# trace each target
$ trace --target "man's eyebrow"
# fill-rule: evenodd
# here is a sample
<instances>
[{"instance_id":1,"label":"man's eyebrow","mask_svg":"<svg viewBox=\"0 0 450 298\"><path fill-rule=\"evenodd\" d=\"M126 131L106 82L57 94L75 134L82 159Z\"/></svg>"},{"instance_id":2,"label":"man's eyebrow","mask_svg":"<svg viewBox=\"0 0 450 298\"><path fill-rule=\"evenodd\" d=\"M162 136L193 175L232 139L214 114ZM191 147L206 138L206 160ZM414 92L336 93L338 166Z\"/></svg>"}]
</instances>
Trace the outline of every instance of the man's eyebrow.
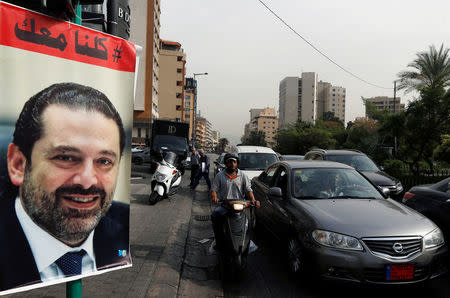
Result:
<instances>
[{"instance_id":1,"label":"man's eyebrow","mask_svg":"<svg viewBox=\"0 0 450 298\"><path fill-rule=\"evenodd\" d=\"M47 155L49 155L59 153L81 153L81 151L77 148L70 146L56 146L58 147L54 147L49 150L48 149Z\"/></svg>"},{"instance_id":2,"label":"man's eyebrow","mask_svg":"<svg viewBox=\"0 0 450 298\"><path fill-rule=\"evenodd\" d=\"M117 158L117 154L114 151L110 150L104 150L100 151L101 156L102 155L105 155L110 156L110 157L115 159Z\"/></svg>"}]
</instances>

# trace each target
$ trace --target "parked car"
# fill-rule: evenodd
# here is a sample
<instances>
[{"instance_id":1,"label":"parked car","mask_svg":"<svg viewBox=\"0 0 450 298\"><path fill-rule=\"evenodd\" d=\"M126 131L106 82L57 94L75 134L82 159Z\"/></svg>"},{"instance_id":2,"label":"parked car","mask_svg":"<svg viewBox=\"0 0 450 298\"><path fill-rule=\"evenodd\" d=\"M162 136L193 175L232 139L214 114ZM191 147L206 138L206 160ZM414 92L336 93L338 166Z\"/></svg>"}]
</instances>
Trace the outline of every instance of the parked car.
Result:
<instances>
[{"instance_id":1,"label":"parked car","mask_svg":"<svg viewBox=\"0 0 450 298\"><path fill-rule=\"evenodd\" d=\"M136 152L132 152L132 163L137 164L135 165L140 165L144 163L150 163L151 161L150 152L150 148L146 148L145 150Z\"/></svg>"},{"instance_id":2,"label":"parked car","mask_svg":"<svg viewBox=\"0 0 450 298\"><path fill-rule=\"evenodd\" d=\"M356 150L331 150L315 149L305 153L305 160L328 160L343 163L353 167L365 175L372 182L380 187L385 187L389 188L391 198L400 201L403 196L403 187L400 181L384 172L382 167L378 167L366 154Z\"/></svg>"},{"instance_id":3,"label":"parked car","mask_svg":"<svg viewBox=\"0 0 450 298\"><path fill-rule=\"evenodd\" d=\"M446 178L437 183L430 185L425 185L415 186L405 193L402 202L406 205L418 211L430 219L440 227L444 234L445 239L450 240L450 177Z\"/></svg>"},{"instance_id":4,"label":"parked car","mask_svg":"<svg viewBox=\"0 0 450 298\"><path fill-rule=\"evenodd\" d=\"M279 160L277 153L270 148L266 147L258 146L245 146L239 145L234 148L231 151L239 156L239 163L238 167L251 179L256 176L257 176L266 168Z\"/></svg>"},{"instance_id":5,"label":"parked car","mask_svg":"<svg viewBox=\"0 0 450 298\"><path fill-rule=\"evenodd\" d=\"M257 229L263 229L280 243L284 244L290 271L332 279L368 283L392 284L399 283L414 283L437 277L445 273L447 269L443 263L448 251L441 231L431 220L402 204L384 196L381 190L355 169L345 164L327 161L282 161L272 165L251 181L255 198L261 202L261 207L255 210Z\"/></svg>"},{"instance_id":6,"label":"parked car","mask_svg":"<svg viewBox=\"0 0 450 298\"><path fill-rule=\"evenodd\" d=\"M304 156L302 155L281 155L280 158L280 160L284 161L287 160L295 160L297 161L304 160Z\"/></svg>"},{"instance_id":7,"label":"parked car","mask_svg":"<svg viewBox=\"0 0 450 298\"><path fill-rule=\"evenodd\" d=\"M221 171L224 169L225 169L224 158L224 157L226 153L221 153L218 158L214 161L214 177Z\"/></svg>"}]
</instances>

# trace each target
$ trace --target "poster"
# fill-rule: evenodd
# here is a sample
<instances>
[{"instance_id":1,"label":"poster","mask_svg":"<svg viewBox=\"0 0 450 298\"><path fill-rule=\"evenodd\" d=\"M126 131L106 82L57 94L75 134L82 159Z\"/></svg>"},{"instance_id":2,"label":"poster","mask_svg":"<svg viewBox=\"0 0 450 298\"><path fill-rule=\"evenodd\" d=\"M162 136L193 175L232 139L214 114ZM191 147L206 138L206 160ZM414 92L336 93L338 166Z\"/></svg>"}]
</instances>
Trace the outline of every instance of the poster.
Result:
<instances>
[{"instance_id":1,"label":"poster","mask_svg":"<svg viewBox=\"0 0 450 298\"><path fill-rule=\"evenodd\" d=\"M60 283L131 266L129 246L129 211L130 197L129 180L131 168L131 140L136 52L134 45L122 39L8 4L0 1L0 244L0 295Z\"/></svg>"}]
</instances>

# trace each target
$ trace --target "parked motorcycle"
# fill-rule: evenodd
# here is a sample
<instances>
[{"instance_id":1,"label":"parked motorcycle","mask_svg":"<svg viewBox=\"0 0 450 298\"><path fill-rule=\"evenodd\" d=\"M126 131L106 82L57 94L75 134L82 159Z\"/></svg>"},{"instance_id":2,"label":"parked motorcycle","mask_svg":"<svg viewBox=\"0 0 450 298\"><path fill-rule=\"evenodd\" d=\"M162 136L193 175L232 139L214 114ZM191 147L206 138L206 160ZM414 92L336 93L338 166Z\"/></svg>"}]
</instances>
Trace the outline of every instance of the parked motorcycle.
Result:
<instances>
[{"instance_id":1,"label":"parked motorcycle","mask_svg":"<svg viewBox=\"0 0 450 298\"><path fill-rule=\"evenodd\" d=\"M229 210L225 216L223 228L224 230L224 246L219 251L219 262L221 274L225 278L239 278L246 266L247 257L250 252L250 247L256 247L250 239L251 234L254 227L254 220L255 218L253 210L254 205L250 201L234 200L222 200L221 205Z\"/></svg>"},{"instance_id":2,"label":"parked motorcycle","mask_svg":"<svg viewBox=\"0 0 450 298\"><path fill-rule=\"evenodd\" d=\"M156 169L152 177L151 183L151 187L152 191L149 198L149 204L153 205L164 198L176 193L177 189L180 185L181 181L181 173L176 167L177 154L170 152L166 152L165 156L163 157L161 161L156 163Z\"/></svg>"}]
</instances>

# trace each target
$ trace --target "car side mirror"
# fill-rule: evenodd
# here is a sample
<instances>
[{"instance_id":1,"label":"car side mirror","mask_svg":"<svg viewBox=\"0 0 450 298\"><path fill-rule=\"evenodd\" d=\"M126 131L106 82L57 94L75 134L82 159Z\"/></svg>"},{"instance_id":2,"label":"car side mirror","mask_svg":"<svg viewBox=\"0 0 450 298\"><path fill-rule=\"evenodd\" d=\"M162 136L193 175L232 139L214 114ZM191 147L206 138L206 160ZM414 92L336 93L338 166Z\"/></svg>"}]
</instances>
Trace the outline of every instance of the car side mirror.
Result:
<instances>
[{"instance_id":1,"label":"car side mirror","mask_svg":"<svg viewBox=\"0 0 450 298\"><path fill-rule=\"evenodd\" d=\"M271 196L278 197L282 197L282 192L281 188L277 187L273 187L269 189L269 195Z\"/></svg>"},{"instance_id":2,"label":"car side mirror","mask_svg":"<svg viewBox=\"0 0 450 298\"><path fill-rule=\"evenodd\" d=\"M381 187L381 190L384 196L387 198L390 196L390 192L389 188L385 187Z\"/></svg>"},{"instance_id":3,"label":"car side mirror","mask_svg":"<svg viewBox=\"0 0 450 298\"><path fill-rule=\"evenodd\" d=\"M377 167L380 169L378 170L384 171L384 167L382 166Z\"/></svg>"}]
</instances>

